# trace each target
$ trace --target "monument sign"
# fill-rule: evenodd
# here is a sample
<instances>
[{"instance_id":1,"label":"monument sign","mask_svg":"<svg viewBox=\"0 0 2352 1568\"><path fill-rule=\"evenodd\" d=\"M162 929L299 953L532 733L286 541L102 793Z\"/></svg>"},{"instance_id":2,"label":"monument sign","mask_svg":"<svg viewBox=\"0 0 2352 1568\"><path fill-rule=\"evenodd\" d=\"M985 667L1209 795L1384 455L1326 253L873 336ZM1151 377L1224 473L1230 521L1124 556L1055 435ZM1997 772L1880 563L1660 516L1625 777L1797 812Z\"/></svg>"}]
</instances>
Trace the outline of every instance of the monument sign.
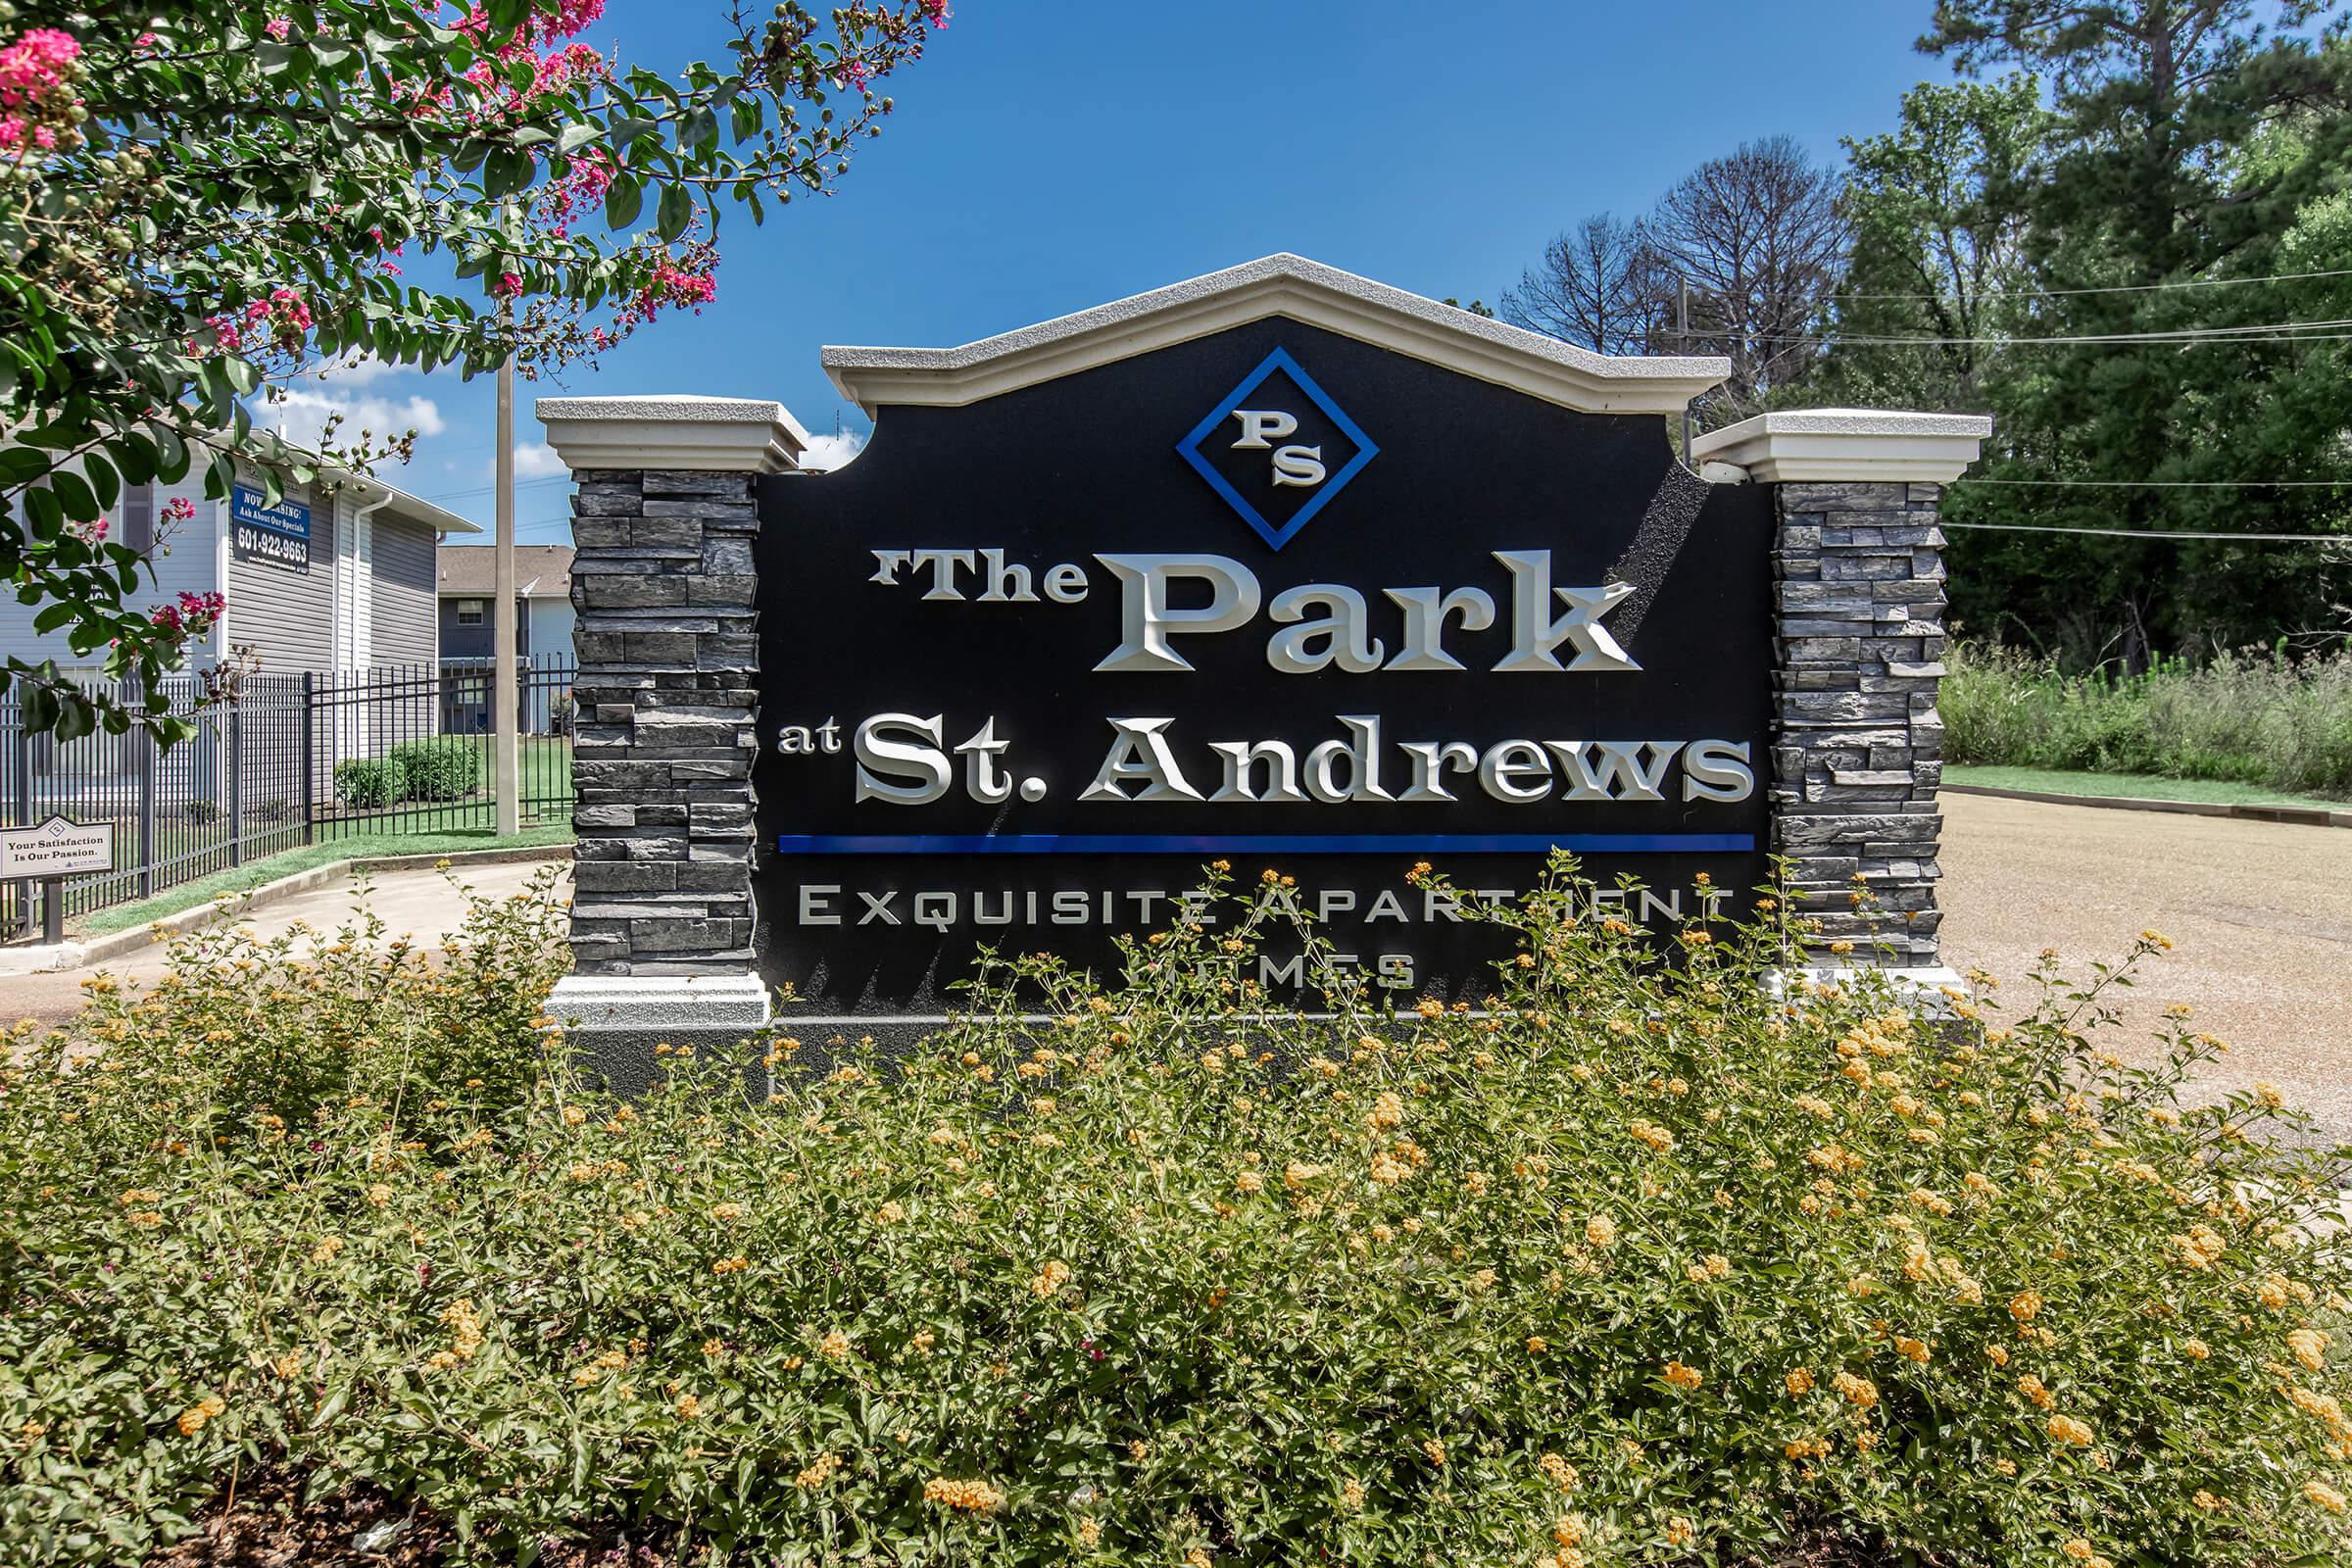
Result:
<instances>
[{"instance_id":1,"label":"monument sign","mask_svg":"<svg viewBox=\"0 0 2352 1568\"><path fill-rule=\"evenodd\" d=\"M555 1005L621 1055L658 1037L739 1034L789 984L797 1029L930 1025L982 945L1111 964L1115 938L1209 911L1193 893L1211 860L1251 883L1273 868L1351 975L1398 1000L1478 998L1499 948L1456 902L1524 894L1555 848L1573 851L1624 919L1673 923L1766 881L1776 852L1823 904L1824 943L1858 935L1879 962L1932 968L1941 592L1935 499L1986 433L1983 419L1838 412L1765 416L1701 438L1697 472L1674 454L1668 422L1727 373L1719 359L1610 359L1292 257L1277 257L957 349L827 349L828 370L876 421L863 453L834 473L800 471L807 435L777 405L693 398L546 400L539 413L578 481L577 963ZM1249 973L1279 1003L1311 1005L1324 982L1278 943ZM1845 896L1855 875L1877 888L1895 923L1863 931ZM1406 880L1421 860L1448 874L1450 895Z\"/></svg>"},{"instance_id":2,"label":"monument sign","mask_svg":"<svg viewBox=\"0 0 2352 1568\"><path fill-rule=\"evenodd\" d=\"M1754 487L1709 486L1675 463L1660 417L1577 412L1376 345L1280 318L1251 322L951 408L877 404L874 441L840 473L772 477L761 487L760 581L793 583L800 609L761 616L761 668L808 672L762 700L759 794L766 973L835 1012L939 1010L980 943L1111 963L1110 937L1169 923L1211 860L1293 875L1303 906L1370 985L1404 995L1483 995L1496 942L1405 873L1426 860L1477 898L1524 893L1554 846L1576 851L1602 881L1630 871L1654 889L1634 913L1687 914L1696 871L1731 889L1765 879L1763 763L1772 662L1766 498ZM1280 1002L1310 1000L1322 988L1278 942L1250 974Z\"/></svg>"}]
</instances>

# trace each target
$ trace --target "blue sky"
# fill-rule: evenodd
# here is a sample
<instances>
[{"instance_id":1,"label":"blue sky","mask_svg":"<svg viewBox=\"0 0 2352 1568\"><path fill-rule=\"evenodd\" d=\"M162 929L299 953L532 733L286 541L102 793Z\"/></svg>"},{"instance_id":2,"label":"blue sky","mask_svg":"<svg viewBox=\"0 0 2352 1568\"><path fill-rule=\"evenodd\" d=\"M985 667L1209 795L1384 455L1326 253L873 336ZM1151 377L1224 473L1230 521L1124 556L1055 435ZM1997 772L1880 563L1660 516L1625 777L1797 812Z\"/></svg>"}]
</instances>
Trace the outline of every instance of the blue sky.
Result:
<instances>
[{"instance_id":1,"label":"blue sky","mask_svg":"<svg viewBox=\"0 0 2352 1568\"><path fill-rule=\"evenodd\" d=\"M518 440L537 441L526 404L534 392L699 393L778 398L813 432L865 428L817 367L822 344L957 344L1284 249L1436 297L1497 299L1553 235L1592 211L1641 212L1689 168L1746 139L1787 131L1826 160L1839 160L1838 138L1889 129L1905 88L1949 67L1910 48L1932 10L1927 0L1680 0L1674 5L1514 0L1444 7L1402 0L962 0L924 61L890 83L899 109L830 198L796 203L757 229L739 213L723 222L719 300L700 316L666 318L563 387L525 387ZM489 525L491 382L389 373L318 392L361 403L355 412L428 426L412 467L388 477ZM722 52L722 0L613 0L587 39L628 61L670 69ZM560 479L519 490L524 542L564 542L568 505ZM545 477L544 454L526 450L523 476Z\"/></svg>"}]
</instances>

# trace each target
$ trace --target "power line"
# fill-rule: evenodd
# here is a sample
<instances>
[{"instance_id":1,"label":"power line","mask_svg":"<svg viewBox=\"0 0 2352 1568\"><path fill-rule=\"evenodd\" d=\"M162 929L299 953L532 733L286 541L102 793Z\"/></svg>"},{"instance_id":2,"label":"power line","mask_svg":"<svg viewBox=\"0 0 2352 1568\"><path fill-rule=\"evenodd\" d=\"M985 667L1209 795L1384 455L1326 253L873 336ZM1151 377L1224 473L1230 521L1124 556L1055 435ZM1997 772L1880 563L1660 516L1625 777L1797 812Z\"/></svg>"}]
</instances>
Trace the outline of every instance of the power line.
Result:
<instances>
[{"instance_id":1,"label":"power line","mask_svg":"<svg viewBox=\"0 0 2352 1568\"><path fill-rule=\"evenodd\" d=\"M2069 479L2017 479L1966 476L1954 481L1955 484L2029 487L2140 488L2352 488L2352 477L2328 480L2239 480L2215 481Z\"/></svg>"},{"instance_id":2,"label":"power line","mask_svg":"<svg viewBox=\"0 0 2352 1568\"><path fill-rule=\"evenodd\" d=\"M2290 534L2147 530L2017 524L1958 522L1943 520L1937 525L1946 530L1959 529L2025 532L2163 540L2317 543L2352 546L2352 534Z\"/></svg>"},{"instance_id":3,"label":"power line","mask_svg":"<svg viewBox=\"0 0 2352 1568\"><path fill-rule=\"evenodd\" d=\"M419 498L436 502L466 498L491 493L497 487L493 484L423 496ZM519 489L556 484L570 484L571 476L568 473L519 481L514 488Z\"/></svg>"},{"instance_id":4,"label":"power line","mask_svg":"<svg viewBox=\"0 0 2352 1568\"><path fill-rule=\"evenodd\" d=\"M2188 328L2151 332L1997 337L1960 337L1849 334L1802 334L1687 333L1668 330L1661 335L1699 341L1719 341L1727 337L1741 337L1760 343L1829 346L1985 346L2106 345L2143 343L2190 345L2214 342L2269 343L2274 342L2338 341L2352 336L2352 318L2311 322L2263 323L2237 327Z\"/></svg>"},{"instance_id":5,"label":"power line","mask_svg":"<svg viewBox=\"0 0 2352 1568\"><path fill-rule=\"evenodd\" d=\"M1984 290L1974 296L1979 299L2026 297L2048 298L2156 291L2173 289L2214 287L2352 276L2352 268L2245 277L2191 279L2133 285L2117 285L2057 289ZM1936 301L1949 296L1932 293L1871 293L1837 295L1838 300L1873 301Z\"/></svg>"}]
</instances>

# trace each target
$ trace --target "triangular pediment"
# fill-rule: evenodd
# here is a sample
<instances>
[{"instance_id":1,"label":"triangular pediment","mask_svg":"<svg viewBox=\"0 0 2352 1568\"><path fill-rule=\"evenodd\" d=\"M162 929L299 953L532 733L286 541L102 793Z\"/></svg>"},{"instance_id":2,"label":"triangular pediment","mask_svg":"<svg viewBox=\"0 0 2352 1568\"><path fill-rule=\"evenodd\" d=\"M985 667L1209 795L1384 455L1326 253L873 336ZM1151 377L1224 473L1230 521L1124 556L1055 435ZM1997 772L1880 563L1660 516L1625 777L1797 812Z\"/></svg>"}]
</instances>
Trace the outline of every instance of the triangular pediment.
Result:
<instances>
[{"instance_id":1,"label":"triangular pediment","mask_svg":"<svg viewBox=\"0 0 2352 1568\"><path fill-rule=\"evenodd\" d=\"M890 406L958 407L1271 318L1291 318L1583 413L1671 415L1726 379L1730 363L1719 357L1611 357L1495 320L1294 255L1280 254L956 348L826 347L822 361L835 385L869 414Z\"/></svg>"}]
</instances>

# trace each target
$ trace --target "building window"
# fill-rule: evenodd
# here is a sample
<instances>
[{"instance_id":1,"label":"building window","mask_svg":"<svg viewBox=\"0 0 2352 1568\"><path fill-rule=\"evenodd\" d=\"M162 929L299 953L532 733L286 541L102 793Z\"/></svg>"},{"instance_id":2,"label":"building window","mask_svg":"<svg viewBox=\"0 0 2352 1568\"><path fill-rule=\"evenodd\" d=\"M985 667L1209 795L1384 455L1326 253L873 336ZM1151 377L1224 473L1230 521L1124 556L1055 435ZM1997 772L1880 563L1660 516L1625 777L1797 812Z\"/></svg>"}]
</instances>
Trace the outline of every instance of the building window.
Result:
<instances>
[{"instance_id":1,"label":"building window","mask_svg":"<svg viewBox=\"0 0 2352 1568\"><path fill-rule=\"evenodd\" d=\"M120 505L122 527L116 542L143 556L150 554L155 546L155 525L156 498L154 490L146 484L125 484L122 489Z\"/></svg>"},{"instance_id":2,"label":"building window","mask_svg":"<svg viewBox=\"0 0 2352 1568\"><path fill-rule=\"evenodd\" d=\"M456 618L458 624L464 626L475 626L483 623L484 600L458 600L457 604Z\"/></svg>"}]
</instances>

